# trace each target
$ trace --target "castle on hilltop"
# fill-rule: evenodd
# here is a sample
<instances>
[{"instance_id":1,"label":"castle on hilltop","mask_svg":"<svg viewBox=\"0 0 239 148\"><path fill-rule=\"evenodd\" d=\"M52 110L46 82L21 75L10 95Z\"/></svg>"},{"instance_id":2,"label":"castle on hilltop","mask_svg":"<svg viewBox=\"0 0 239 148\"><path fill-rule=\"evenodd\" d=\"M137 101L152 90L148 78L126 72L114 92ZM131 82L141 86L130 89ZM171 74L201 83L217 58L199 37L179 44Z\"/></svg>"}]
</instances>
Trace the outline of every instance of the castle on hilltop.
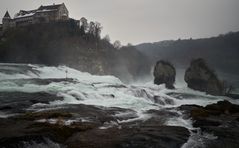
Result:
<instances>
[{"instance_id":1,"label":"castle on hilltop","mask_svg":"<svg viewBox=\"0 0 239 148\"><path fill-rule=\"evenodd\" d=\"M64 21L69 20L69 13L64 3L60 4L56 4L45 6L41 6L37 9L33 10L27 10L29 11L24 10L20 10L17 14L14 15L14 19L13 17L12 19L8 11L5 14L2 20L2 24L0 24L0 30L4 31L10 28L21 26L25 26L38 23L47 23L55 21Z\"/></svg>"}]
</instances>

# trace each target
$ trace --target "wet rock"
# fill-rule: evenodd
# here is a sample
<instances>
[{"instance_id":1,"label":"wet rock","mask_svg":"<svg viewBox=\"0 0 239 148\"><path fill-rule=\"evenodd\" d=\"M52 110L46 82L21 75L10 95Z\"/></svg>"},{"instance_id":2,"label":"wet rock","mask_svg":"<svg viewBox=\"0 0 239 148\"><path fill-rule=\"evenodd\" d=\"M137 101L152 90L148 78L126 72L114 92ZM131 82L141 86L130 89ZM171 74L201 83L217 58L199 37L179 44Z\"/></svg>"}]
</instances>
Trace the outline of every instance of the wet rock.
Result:
<instances>
[{"instance_id":1,"label":"wet rock","mask_svg":"<svg viewBox=\"0 0 239 148\"><path fill-rule=\"evenodd\" d=\"M206 127L201 128L205 131L212 133L217 136L217 138L216 140L208 141L206 144L207 147L210 148L238 148L239 146L239 127L229 127L231 128L225 127L212 127L208 128Z\"/></svg>"},{"instance_id":2,"label":"wet rock","mask_svg":"<svg viewBox=\"0 0 239 148\"><path fill-rule=\"evenodd\" d=\"M55 110L48 110L50 109L35 112L29 111L25 113L8 118L0 119L0 147L6 146L13 147L19 147L16 145L21 145L22 141L23 140L28 143L32 141L39 143L44 143L43 138L47 138L57 143L64 144L66 140L75 134L81 132L89 131L93 129L98 129L106 123L114 122L118 124L118 121L127 120L133 118L138 118L134 114L134 112L128 109L114 108L110 108L98 107L87 105L77 104L73 105L69 104L67 105L60 106L55 106ZM11 146L6 144L10 141L14 141ZM39 138L35 139L35 135L39 135ZM125 116L119 115L117 114L122 114Z\"/></svg>"},{"instance_id":3,"label":"wet rock","mask_svg":"<svg viewBox=\"0 0 239 148\"><path fill-rule=\"evenodd\" d=\"M166 94L174 98L176 98L180 100L187 99L201 99L202 98L213 99L215 98L211 96L207 96L203 95L205 96L197 94L185 93L175 92L171 92Z\"/></svg>"},{"instance_id":4,"label":"wet rock","mask_svg":"<svg viewBox=\"0 0 239 148\"><path fill-rule=\"evenodd\" d=\"M29 79L12 79L0 80L0 83L5 83L10 82L15 84L19 86L23 86L27 84L42 85L47 85L51 83L57 83L61 82L66 83L66 82L73 83L77 83L77 81L71 78L66 78L68 79L64 78L44 79L36 78L33 78Z\"/></svg>"},{"instance_id":5,"label":"wet rock","mask_svg":"<svg viewBox=\"0 0 239 148\"><path fill-rule=\"evenodd\" d=\"M142 127L136 131L124 140L123 141L120 145L119 147L126 148L134 148L143 147L162 148L168 147L173 148L177 148L182 146L182 144L186 142L189 136L189 133L187 129L183 127L163 126L144 126L146 127Z\"/></svg>"},{"instance_id":6,"label":"wet rock","mask_svg":"<svg viewBox=\"0 0 239 148\"><path fill-rule=\"evenodd\" d=\"M221 114L232 114L239 113L239 106L231 103L229 101L223 100L225 101L220 101L215 104L207 105L205 108L205 109L220 113Z\"/></svg>"},{"instance_id":7,"label":"wet rock","mask_svg":"<svg viewBox=\"0 0 239 148\"><path fill-rule=\"evenodd\" d=\"M234 94L230 93L229 95L227 92L226 96L234 99L239 99L239 94Z\"/></svg>"},{"instance_id":8,"label":"wet rock","mask_svg":"<svg viewBox=\"0 0 239 148\"><path fill-rule=\"evenodd\" d=\"M214 104L207 105L206 107L197 106L195 105L184 105L179 108L189 113L190 117L192 117L194 122L193 121L193 126L196 127L200 127L204 132L211 133L215 136L217 137L217 139L210 141L206 142L206 147L213 147L218 148L216 147L225 148L231 147L234 148L239 147L239 120L238 122L239 114L239 105L236 105L224 100L225 101L220 101Z\"/></svg>"},{"instance_id":9,"label":"wet rock","mask_svg":"<svg viewBox=\"0 0 239 148\"><path fill-rule=\"evenodd\" d=\"M53 111L49 110L51 111L37 112L27 112L26 114L15 117L18 118L29 120L33 120L46 119L51 119L53 118L57 119L62 118L60 119L67 118L71 118L73 115L71 113L62 111L52 110Z\"/></svg>"},{"instance_id":10,"label":"wet rock","mask_svg":"<svg viewBox=\"0 0 239 148\"><path fill-rule=\"evenodd\" d=\"M160 85L161 84L165 84L167 88L172 89L174 89L174 85L176 73L176 71L172 64L168 62L164 61L163 62L162 60L157 62L154 68L154 84Z\"/></svg>"},{"instance_id":11,"label":"wet rock","mask_svg":"<svg viewBox=\"0 0 239 148\"><path fill-rule=\"evenodd\" d=\"M195 105L183 105L179 107L182 110L187 111L194 120L195 120L194 125L198 127L205 126L204 124L214 126L223 125L225 122L222 117L235 121L236 121L236 119L239 115L239 105L237 105L233 104L228 101L224 100L225 101L220 101L214 104L207 105L206 107L203 107Z\"/></svg>"},{"instance_id":12,"label":"wet rock","mask_svg":"<svg viewBox=\"0 0 239 148\"><path fill-rule=\"evenodd\" d=\"M4 148L24 148L32 146L33 147L39 144L39 146L43 146L45 144L46 147L54 146L55 145L50 145L50 144L46 137L42 137L41 135L28 135L30 136L26 136L10 138L1 139L0 142L0 146ZM54 144L60 147L61 148L61 146L55 143Z\"/></svg>"},{"instance_id":13,"label":"wet rock","mask_svg":"<svg viewBox=\"0 0 239 148\"><path fill-rule=\"evenodd\" d=\"M157 123L157 125L163 125L167 124L168 119L174 118L178 118L180 115L176 112L174 110L166 109L162 109L158 110L150 109L152 110L148 110L146 113L150 115L152 117L143 123L141 124L144 125L155 125L153 124Z\"/></svg>"},{"instance_id":14,"label":"wet rock","mask_svg":"<svg viewBox=\"0 0 239 148\"><path fill-rule=\"evenodd\" d=\"M118 108L109 108L78 104L68 104L63 106L65 107L55 106L55 110L45 110L34 112L28 112L24 114L0 120L0 147L25 147L21 144L24 143L49 144L48 138L54 146L55 144L73 148L76 147L123 147L121 148L130 147L165 147L169 146L174 148L182 146L187 140L189 136L189 133L187 129L182 127L177 127L165 126L159 122L162 119L163 115L167 118L173 116L178 116L168 110L161 111L153 110L149 111L148 114L152 114L155 118L151 120L143 121L121 122L132 119L137 118L136 114L133 110ZM109 126L102 128L107 122ZM115 124L112 126L109 124L111 123Z\"/></svg>"},{"instance_id":15,"label":"wet rock","mask_svg":"<svg viewBox=\"0 0 239 148\"><path fill-rule=\"evenodd\" d=\"M211 70L203 59L196 59L191 62L190 67L186 70L184 79L188 85L188 87L193 89L196 90L203 91L209 94L216 95L222 95L224 94L224 90L223 85L218 78L212 69Z\"/></svg>"},{"instance_id":16,"label":"wet rock","mask_svg":"<svg viewBox=\"0 0 239 148\"><path fill-rule=\"evenodd\" d=\"M108 147L131 148L142 147L163 148L168 147L177 148L183 145L187 140L189 136L189 133L187 129L182 127L164 126L157 126L156 124L153 126L144 126L132 127L130 128L124 127L120 129L116 128L111 128L106 130L102 130L98 129L87 132L80 133L73 136L67 141L67 145L68 145L73 148L75 148L79 146L96 148L100 146L103 147Z\"/></svg>"},{"instance_id":17,"label":"wet rock","mask_svg":"<svg viewBox=\"0 0 239 148\"><path fill-rule=\"evenodd\" d=\"M34 104L38 103L49 104L49 102L59 100L63 100L63 98L55 95L53 94L49 94L44 92L34 93L16 92L0 92L0 110L3 110L12 113L20 113L25 112L25 110Z\"/></svg>"},{"instance_id":18,"label":"wet rock","mask_svg":"<svg viewBox=\"0 0 239 148\"><path fill-rule=\"evenodd\" d=\"M153 99L154 103L156 103L162 105L174 105L175 104L174 100L171 99L166 97L158 96L154 96Z\"/></svg>"}]
</instances>

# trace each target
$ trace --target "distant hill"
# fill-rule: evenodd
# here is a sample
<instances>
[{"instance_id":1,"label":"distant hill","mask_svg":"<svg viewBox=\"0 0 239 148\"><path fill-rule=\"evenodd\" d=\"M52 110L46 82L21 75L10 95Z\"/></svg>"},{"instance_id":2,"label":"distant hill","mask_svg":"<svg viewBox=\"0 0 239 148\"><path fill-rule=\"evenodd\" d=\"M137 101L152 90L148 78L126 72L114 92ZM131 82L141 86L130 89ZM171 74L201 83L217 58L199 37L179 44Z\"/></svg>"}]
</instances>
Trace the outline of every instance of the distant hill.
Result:
<instances>
[{"instance_id":1,"label":"distant hill","mask_svg":"<svg viewBox=\"0 0 239 148\"><path fill-rule=\"evenodd\" d=\"M163 59L168 60L178 67L184 68L188 67L191 60L195 58L204 58L209 64L212 68L218 71L226 73L230 73L238 75L239 73L239 32L233 32L224 35L220 35L216 37L201 39L172 40L153 43L144 43L136 46L137 49L150 59L151 65L155 63L158 60Z\"/></svg>"},{"instance_id":2,"label":"distant hill","mask_svg":"<svg viewBox=\"0 0 239 148\"><path fill-rule=\"evenodd\" d=\"M124 80L127 81L131 79L135 79L139 76L148 74L149 68L148 62L145 62L140 59L147 59L146 57L132 46L123 47L121 50L116 49L108 40L102 39L98 36L95 36L94 33L87 33L79 27L73 19L67 22L55 22L29 25L31 26L13 28L4 33L0 38L0 62L7 63L30 63L35 64L58 65L66 65L77 69L83 71L89 72L93 74L112 74L119 77Z\"/></svg>"}]
</instances>

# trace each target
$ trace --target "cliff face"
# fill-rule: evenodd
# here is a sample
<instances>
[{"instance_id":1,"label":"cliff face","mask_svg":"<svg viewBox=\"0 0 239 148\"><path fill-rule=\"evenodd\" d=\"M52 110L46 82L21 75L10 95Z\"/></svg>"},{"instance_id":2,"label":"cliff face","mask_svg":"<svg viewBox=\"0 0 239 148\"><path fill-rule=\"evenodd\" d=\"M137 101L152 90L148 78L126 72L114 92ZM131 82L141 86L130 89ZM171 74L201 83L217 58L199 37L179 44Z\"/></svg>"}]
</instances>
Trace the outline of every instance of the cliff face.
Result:
<instances>
[{"instance_id":1,"label":"cliff face","mask_svg":"<svg viewBox=\"0 0 239 148\"><path fill-rule=\"evenodd\" d=\"M147 58L133 47L125 47L120 50L115 49L108 41L97 38L89 34L85 33L78 27L74 21L70 21L68 22L41 24L33 25L25 27L12 29L5 32L1 38L0 45L0 62L13 63L31 63L35 64L58 65L65 65L94 74L112 74L119 77L124 80L135 79L139 76L145 75L149 73L149 66L142 60Z\"/></svg>"}]
</instances>

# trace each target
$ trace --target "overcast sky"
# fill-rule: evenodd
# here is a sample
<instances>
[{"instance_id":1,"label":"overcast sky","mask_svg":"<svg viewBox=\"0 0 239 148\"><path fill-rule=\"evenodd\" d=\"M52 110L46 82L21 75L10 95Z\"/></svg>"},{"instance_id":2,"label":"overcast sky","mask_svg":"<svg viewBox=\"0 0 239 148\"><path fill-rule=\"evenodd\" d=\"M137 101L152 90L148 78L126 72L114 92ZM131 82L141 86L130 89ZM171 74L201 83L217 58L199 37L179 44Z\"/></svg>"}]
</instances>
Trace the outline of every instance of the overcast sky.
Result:
<instances>
[{"instance_id":1,"label":"overcast sky","mask_svg":"<svg viewBox=\"0 0 239 148\"><path fill-rule=\"evenodd\" d=\"M239 0L0 0L0 16L2 17L7 9L12 16L21 9L26 10L38 8L40 5L44 5L56 3L65 3L70 13L70 17L77 19L79 19L84 16L89 20L99 21L103 26L103 35L108 34L110 35L112 41L119 40L124 44L131 43L136 44L144 42L152 42L164 40L183 38L200 38L213 36L231 31L239 31Z\"/></svg>"}]
</instances>

